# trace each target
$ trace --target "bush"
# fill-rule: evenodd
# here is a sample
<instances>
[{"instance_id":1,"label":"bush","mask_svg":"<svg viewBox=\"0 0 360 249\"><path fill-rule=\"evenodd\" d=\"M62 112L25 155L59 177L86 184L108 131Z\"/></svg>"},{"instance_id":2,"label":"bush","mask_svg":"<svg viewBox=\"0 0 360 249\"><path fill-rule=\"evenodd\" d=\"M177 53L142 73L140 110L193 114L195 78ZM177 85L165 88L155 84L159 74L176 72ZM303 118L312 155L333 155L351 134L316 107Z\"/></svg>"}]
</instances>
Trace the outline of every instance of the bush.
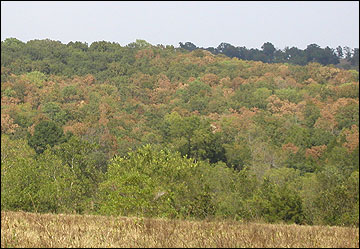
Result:
<instances>
[{"instance_id":1,"label":"bush","mask_svg":"<svg viewBox=\"0 0 360 249\"><path fill-rule=\"evenodd\" d=\"M152 217L203 217L212 209L209 194L201 183L202 176L198 174L199 163L182 156L178 152L174 153L166 149L162 150L158 150L149 145L146 145L134 152L129 152L127 156L123 157L115 157L109 164L105 180L100 186L100 213L112 215L132 215Z\"/></svg>"}]
</instances>

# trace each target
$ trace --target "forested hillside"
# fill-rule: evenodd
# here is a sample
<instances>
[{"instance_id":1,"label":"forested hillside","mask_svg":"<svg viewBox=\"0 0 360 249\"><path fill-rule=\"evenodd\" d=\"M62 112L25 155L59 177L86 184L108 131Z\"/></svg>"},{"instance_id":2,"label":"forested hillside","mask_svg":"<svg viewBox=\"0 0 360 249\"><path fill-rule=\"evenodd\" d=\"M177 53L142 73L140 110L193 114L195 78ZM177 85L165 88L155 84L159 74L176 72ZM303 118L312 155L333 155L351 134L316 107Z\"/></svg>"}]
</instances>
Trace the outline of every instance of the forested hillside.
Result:
<instances>
[{"instance_id":1,"label":"forested hillside","mask_svg":"<svg viewBox=\"0 0 360 249\"><path fill-rule=\"evenodd\" d=\"M1 42L1 209L62 213L90 213L95 214L199 219L211 218L321 225L359 226L359 73L355 70L346 70L317 63L302 65L241 60L199 49L191 51L171 46L151 45L142 39L123 47L116 43L101 41L89 45L79 42L62 43L50 40L34 40L24 43L14 38Z\"/></svg>"}]
</instances>

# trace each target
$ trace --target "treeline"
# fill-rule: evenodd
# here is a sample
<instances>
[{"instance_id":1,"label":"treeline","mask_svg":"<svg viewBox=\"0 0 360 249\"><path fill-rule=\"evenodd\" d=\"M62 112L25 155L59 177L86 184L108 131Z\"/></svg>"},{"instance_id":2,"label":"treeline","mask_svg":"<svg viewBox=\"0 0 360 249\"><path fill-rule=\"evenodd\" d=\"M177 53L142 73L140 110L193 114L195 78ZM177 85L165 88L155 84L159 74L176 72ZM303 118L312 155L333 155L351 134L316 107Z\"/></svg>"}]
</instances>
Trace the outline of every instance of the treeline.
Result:
<instances>
[{"instance_id":1,"label":"treeline","mask_svg":"<svg viewBox=\"0 0 360 249\"><path fill-rule=\"evenodd\" d=\"M179 153L147 145L123 157L116 157L110 161L106 173L97 168L96 157L96 146L74 136L66 142L38 154L23 140L14 140L2 134L2 157L1 206L2 210L20 210L32 212L77 213L186 219L234 219L242 221L249 221L275 223L279 222L303 224L322 225L358 226L358 195L359 175L357 170L350 174L335 166L328 166L319 173L302 175L298 170L284 167L269 169L261 180L251 173L249 169L234 170L221 163L211 164L205 161L195 161L190 158L182 157Z\"/></svg>"},{"instance_id":2,"label":"treeline","mask_svg":"<svg viewBox=\"0 0 360 249\"><path fill-rule=\"evenodd\" d=\"M261 50L252 48L248 49L245 47L236 47L228 43L222 43L217 47L200 48L190 42L186 42L184 43L180 42L180 47L190 51L198 49L204 49L214 54L223 54L231 58L235 57L244 60L261 61L265 63L287 63L299 65L305 65L311 62L316 62L324 65L328 65L332 64L345 69L355 69L359 72L359 48L352 49L347 46L343 47L339 46L335 49L328 47L322 48L316 44L309 44L306 49L302 50L295 47L285 47L285 49L276 49L272 43L267 42L262 45Z\"/></svg>"},{"instance_id":3,"label":"treeline","mask_svg":"<svg viewBox=\"0 0 360 249\"><path fill-rule=\"evenodd\" d=\"M19 74L37 71L47 75L54 75L71 76L75 75L82 76L89 74L96 76L96 79L103 81L115 75L122 76L128 76L136 72L132 67L136 60L135 55L139 49L150 48L157 54L165 54L180 50L171 46L161 46L163 45L153 46L142 39L122 47L119 43L102 41L94 42L90 45L78 41L65 44L60 43L62 42L47 39L43 40L32 40L25 43L15 38L9 38L1 42L1 68L5 75L12 73ZM147 70L150 65L143 65L142 70ZM151 72L146 73L159 73L159 71ZM5 81L4 77L1 81Z\"/></svg>"},{"instance_id":4,"label":"treeline","mask_svg":"<svg viewBox=\"0 0 360 249\"><path fill-rule=\"evenodd\" d=\"M70 42L64 45L60 42L47 39L43 40L32 40L25 43L15 38L9 38L1 42L1 65L3 69L16 74L37 71L47 74L64 75L68 76L89 74L96 75L98 80L105 80L111 74L120 67L124 76L133 73L129 67L134 61L134 54L138 49L151 48L155 51L162 50L162 54L167 53L178 52L183 53L200 49L191 42L181 43L179 47L158 45L154 46L143 40L138 40L123 47L119 43L102 41L94 42L90 45L80 42ZM238 58L243 60L260 61L266 63L287 63L297 65L306 65L312 62L316 62L322 65L336 65L336 67L344 69L353 69L359 71L359 49L339 46L335 49L327 47L323 49L316 44L308 45L306 49L302 50L295 47L287 48L283 50L277 49L269 42L265 42L261 48L261 50L257 49L242 47L236 47L227 43L222 43L216 48L210 47L201 49L206 50L216 55L221 54L225 55L231 58Z\"/></svg>"},{"instance_id":5,"label":"treeline","mask_svg":"<svg viewBox=\"0 0 360 249\"><path fill-rule=\"evenodd\" d=\"M2 42L1 95L1 208L5 210L20 210L57 213L66 212L177 218L212 218L322 225L359 226L359 73L354 70L346 70L313 62L305 66L244 60L213 54L205 50L188 51L170 46L153 46L145 41L139 40L124 47L108 42L94 42L90 47L81 43L62 44L56 41L40 40L22 43L15 39L8 39Z\"/></svg>"}]
</instances>

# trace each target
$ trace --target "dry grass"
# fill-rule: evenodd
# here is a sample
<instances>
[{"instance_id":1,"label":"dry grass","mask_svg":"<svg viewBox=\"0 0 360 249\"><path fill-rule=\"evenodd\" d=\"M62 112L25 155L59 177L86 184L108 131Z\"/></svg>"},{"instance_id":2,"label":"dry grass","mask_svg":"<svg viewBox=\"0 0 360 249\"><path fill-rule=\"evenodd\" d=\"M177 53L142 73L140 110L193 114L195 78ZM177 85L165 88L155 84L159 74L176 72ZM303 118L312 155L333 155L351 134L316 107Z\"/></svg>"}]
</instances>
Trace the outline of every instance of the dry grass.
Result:
<instances>
[{"instance_id":1,"label":"dry grass","mask_svg":"<svg viewBox=\"0 0 360 249\"><path fill-rule=\"evenodd\" d=\"M103 248L108 247L282 247L306 247L359 248L359 228L352 228L290 225L246 224L226 221L220 222L166 220L156 219L147 219L82 215L68 215L40 214L20 212L5 212L1 211L1 247L99 247Z\"/></svg>"}]
</instances>

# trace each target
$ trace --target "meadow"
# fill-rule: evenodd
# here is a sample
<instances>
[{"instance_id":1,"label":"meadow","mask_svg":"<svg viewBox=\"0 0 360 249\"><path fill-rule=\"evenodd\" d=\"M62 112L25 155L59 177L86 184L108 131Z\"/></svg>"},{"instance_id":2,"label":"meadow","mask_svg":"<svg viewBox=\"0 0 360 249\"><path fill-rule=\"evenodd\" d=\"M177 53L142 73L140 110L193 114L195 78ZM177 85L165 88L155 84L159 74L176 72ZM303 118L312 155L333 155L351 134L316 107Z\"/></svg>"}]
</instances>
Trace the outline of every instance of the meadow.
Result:
<instances>
[{"instance_id":1,"label":"meadow","mask_svg":"<svg viewBox=\"0 0 360 249\"><path fill-rule=\"evenodd\" d=\"M192 247L219 247L223 248L245 247L250 248L261 247L265 248L272 247L285 248L289 247L298 248L359 248L359 228L352 227L320 226L310 226L277 224L245 223L230 221L197 221L171 220L147 218L102 216L92 215L58 214L47 214L1 211L1 248L28 247L48 248L59 247L98 247L102 248L109 247Z\"/></svg>"}]
</instances>

